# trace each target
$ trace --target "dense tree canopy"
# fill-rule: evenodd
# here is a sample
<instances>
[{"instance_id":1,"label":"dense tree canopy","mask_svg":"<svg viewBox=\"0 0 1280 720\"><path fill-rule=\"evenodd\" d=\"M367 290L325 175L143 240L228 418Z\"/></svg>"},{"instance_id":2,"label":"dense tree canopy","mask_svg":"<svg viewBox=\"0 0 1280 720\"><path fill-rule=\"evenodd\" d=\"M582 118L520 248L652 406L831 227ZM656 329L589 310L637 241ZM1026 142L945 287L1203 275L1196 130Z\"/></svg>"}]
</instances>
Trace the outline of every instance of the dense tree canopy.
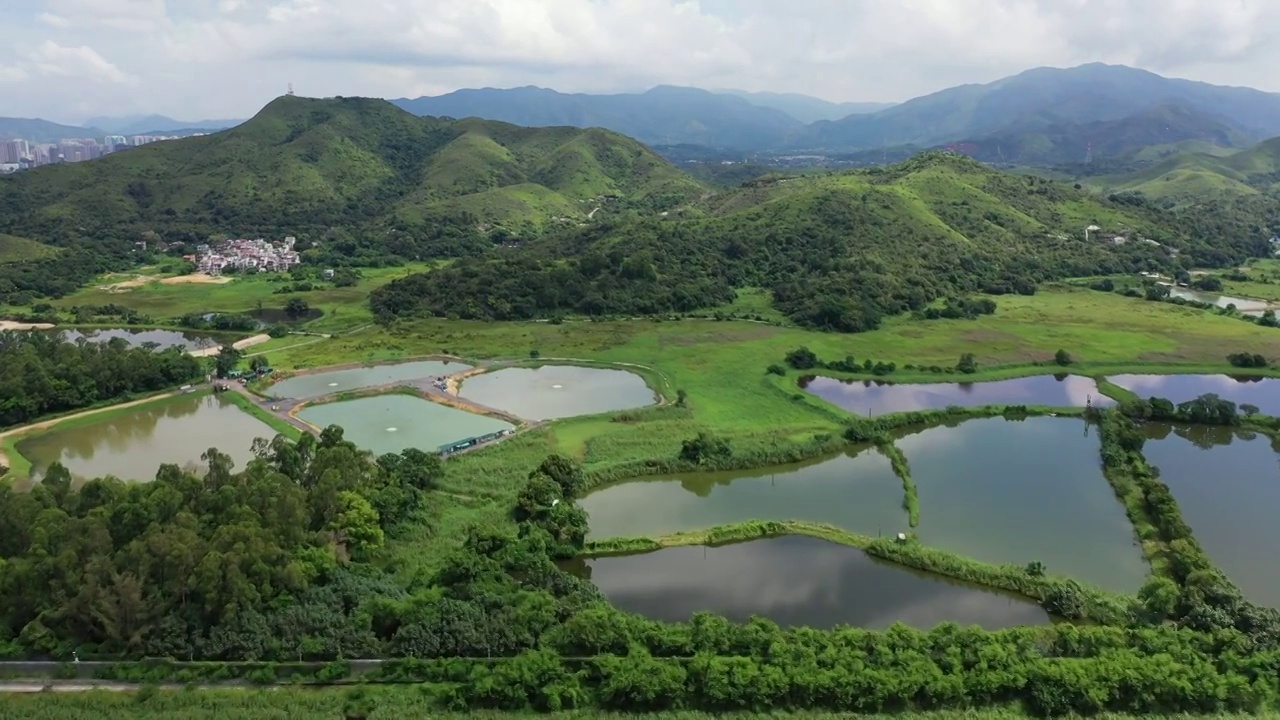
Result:
<instances>
[{"instance_id":1,"label":"dense tree canopy","mask_svg":"<svg viewBox=\"0 0 1280 720\"><path fill-rule=\"evenodd\" d=\"M184 473L174 465L161 466L153 483L126 483L112 478L96 479L74 489L66 468L54 463L31 493L18 493L0 484L0 594L7 598L0 613L0 646L17 652L65 656L71 649L130 655L218 658L323 658L376 655L383 648L359 607L367 597L395 598L404 592L366 562L382 544L386 533L416 510L440 473L439 458L412 450L374 460L343 439L340 428L328 428L318 439L308 434L295 444L282 436L257 444L255 461L236 473L228 457L211 448L204 456L208 469L203 478Z\"/></svg>"},{"instance_id":2,"label":"dense tree canopy","mask_svg":"<svg viewBox=\"0 0 1280 720\"><path fill-rule=\"evenodd\" d=\"M441 269L399 280L376 291L370 303L381 321L412 315L511 320L572 313L591 316L676 313L727 303L737 288L756 287L771 289L775 306L801 326L849 333L873 329L886 316L917 309L926 317L973 316L993 309L980 302L954 302L933 312L925 309L933 300L975 292L1031 294L1039 282L1050 278L1158 270L1172 272L1184 262L1223 264L1266 253L1267 229L1258 221L1224 236L1221 219L1188 224L1182 216L1146 205L1126 205L1042 180L1001 174L964 158L929 152L899 165L844 174L779 180L717 196L679 216L635 218L552 234L517 248L470 258ZM1134 240L1118 243L1084 232L1094 222Z\"/></svg>"},{"instance_id":3,"label":"dense tree canopy","mask_svg":"<svg viewBox=\"0 0 1280 720\"><path fill-rule=\"evenodd\" d=\"M1268 706L1280 695L1274 663L1280 648L1277 613L1252 607L1204 558L1167 494L1151 475L1138 476L1162 540L1170 543L1170 574L1144 586L1123 626L1061 624L993 632L944 624L928 632L897 625L887 631L783 629L765 618L738 625L706 612L679 624L649 620L612 609L590 583L565 571L558 562L582 551L587 516L573 499L586 486L581 466L553 455L531 472L510 512L514 525L472 527L435 573L403 586L377 567L380 539L413 513L439 473L439 458L412 452L371 460L329 427L316 439L262 441L250 466L234 474L226 457L211 449L203 480L164 465L150 485L95 479L77 490L56 466L29 495L0 488L0 646L13 654L67 655L72 650L174 657L296 659L386 655L416 659L398 670L427 681L422 690L443 707L554 710L584 705L637 712L666 709L821 709L873 712L1014 705L1037 715L1242 711ZM1142 436L1120 412L1103 414L1104 460L1110 472L1132 469Z\"/></svg>"},{"instance_id":4,"label":"dense tree canopy","mask_svg":"<svg viewBox=\"0 0 1280 720\"><path fill-rule=\"evenodd\" d=\"M130 394L170 388L203 376L202 363L178 347L156 352L150 345L131 347L126 340L117 337L103 343L86 340L70 341L55 333L23 332L0 332L0 427L25 423L44 415L71 410L119 398Z\"/></svg>"}]
</instances>

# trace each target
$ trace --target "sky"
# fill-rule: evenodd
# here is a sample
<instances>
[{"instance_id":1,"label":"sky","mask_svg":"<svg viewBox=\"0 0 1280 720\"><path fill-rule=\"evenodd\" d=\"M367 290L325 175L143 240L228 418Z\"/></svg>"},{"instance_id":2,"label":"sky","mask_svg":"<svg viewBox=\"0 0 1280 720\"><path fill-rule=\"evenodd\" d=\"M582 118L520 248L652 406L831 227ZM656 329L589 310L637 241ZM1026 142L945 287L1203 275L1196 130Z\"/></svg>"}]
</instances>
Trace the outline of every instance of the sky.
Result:
<instances>
[{"instance_id":1,"label":"sky","mask_svg":"<svg viewBox=\"0 0 1280 720\"><path fill-rule=\"evenodd\" d=\"M0 116L37 117L76 124L96 115L162 114L182 120L246 118L293 85L298 95L408 97L439 94L465 87L544 86L567 92L628 92L662 84L804 93L836 101L898 101L959 84L992 81L1036 66L1070 66L1093 61L1132 65L1170 76L1279 91L1280 3L1276 0L0 0Z\"/></svg>"}]
</instances>

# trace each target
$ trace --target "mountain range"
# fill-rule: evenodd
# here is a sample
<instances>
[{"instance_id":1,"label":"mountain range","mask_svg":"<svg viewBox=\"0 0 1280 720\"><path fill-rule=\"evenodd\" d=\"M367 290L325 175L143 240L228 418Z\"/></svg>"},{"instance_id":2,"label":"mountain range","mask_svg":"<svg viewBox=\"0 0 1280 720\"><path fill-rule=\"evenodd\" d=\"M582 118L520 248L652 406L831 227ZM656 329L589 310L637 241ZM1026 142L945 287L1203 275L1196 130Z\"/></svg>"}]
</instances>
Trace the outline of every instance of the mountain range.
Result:
<instances>
[{"instance_id":1,"label":"mountain range","mask_svg":"<svg viewBox=\"0 0 1280 720\"><path fill-rule=\"evenodd\" d=\"M0 178L0 228L20 237L55 235L70 228L144 228L158 231L239 232L274 230L289 234L333 226L378 235L375 244L406 245L448 227L471 239L492 233L527 234L554 223L570 224L632 204L678 202L701 193L704 189L640 143L605 129L527 128L477 119L450 120L416 117L382 100L358 98L314 99L286 96L275 99L247 122L223 132L142 146L86 162L40 167Z\"/></svg>"},{"instance_id":2,"label":"mountain range","mask_svg":"<svg viewBox=\"0 0 1280 720\"><path fill-rule=\"evenodd\" d=\"M119 117L104 116L91 118L85 122L86 126L100 129L108 133L126 135L151 134L178 134L221 130L241 124L243 119L180 121L161 115L135 115Z\"/></svg>"},{"instance_id":3,"label":"mountain range","mask_svg":"<svg viewBox=\"0 0 1280 720\"><path fill-rule=\"evenodd\" d=\"M481 318L681 312L728 303L742 287L768 288L778 309L801 325L850 332L875 327L880 319L960 292L1031 292L1042 279L1169 267L1175 248L1186 263L1228 264L1266 251L1265 232L1254 216L1232 214L1227 228L1214 212L1196 212L1190 222L1176 210L1031 176L1002 173L955 153L928 151L900 164L840 173L763 176L718 193L635 140L600 128L526 127L476 118L418 117L382 99L283 96L236 128L204 136L155 143L84 162L39 167L0 177L0 233L17 270L0 272L12 297L64 291L102 269L107 255L124 264L139 237L198 244L217 234L295 235L313 262L365 265L428 257L459 259L449 267L394 283L371 300L381 319L424 313ZM1091 242L1083 229L1092 224L1114 233L1160 238L1160 244ZM68 250L55 259L25 238Z\"/></svg>"},{"instance_id":4,"label":"mountain range","mask_svg":"<svg viewBox=\"0 0 1280 720\"><path fill-rule=\"evenodd\" d=\"M1011 162L1080 162L1089 159L1090 148L1096 145L1097 153L1123 153L1151 145L1197 139L1228 147L1239 147L1280 134L1280 94L1167 78L1140 69L1096 63L1070 68L1037 68L986 85L964 85L917 98L875 113L813 123L788 139L786 145L793 149L855 150L906 145L925 147L953 144L995 147Z\"/></svg>"},{"instance_id":5,"label":"mountain range","mask_svg":"<svg viewBox=\"0 0 1280 720\"><path fill-rule=\"evenodd\" d=\"M1280 94L1169 78L1133 68L1095 63L1071 68L1037 68L990 83L958 86L890 106L873 103L834 103L805 95L660 86L641 93L571 94L538 87L464 89L439 96L395 99L392 103L417 115L453 118L474 117L532 127L600 127L632 137L679 161L717 157L738 161L755 156L803 155L851 158L855 164L887 161L930 148L949 148L987 162L1015 165L1076 165L1110 159L1143 165L1173 150L1189 147L1236 150L1280 134ZM92 119L88 129L36 121L0 118L0 137L21 137L46 142L64 137L121 133L187 133L238 124L235 120L178 121L161 116Z\"/></svg>"}]
</instances>

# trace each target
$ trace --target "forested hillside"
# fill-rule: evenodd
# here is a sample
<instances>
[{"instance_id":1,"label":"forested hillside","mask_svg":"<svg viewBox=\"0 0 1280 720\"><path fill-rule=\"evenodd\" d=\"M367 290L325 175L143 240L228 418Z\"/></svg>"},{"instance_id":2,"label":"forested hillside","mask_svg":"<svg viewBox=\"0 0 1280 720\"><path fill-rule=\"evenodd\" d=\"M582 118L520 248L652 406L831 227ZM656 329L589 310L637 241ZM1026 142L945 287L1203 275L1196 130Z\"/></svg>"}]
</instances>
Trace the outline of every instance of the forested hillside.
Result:
<instances>
[{"instance_id":1,"label":"forested hillside","mask_svg":"<svg viewBox=\"0 0 1280 720\"><path fill-rule=\"evenodd\" d=\"M455 255L482 239L482 230L502 227L515 234L553 223L582 221L610 195L624 202L659 205L697 193L700 186L638 143L605 130L532 129L476 120L453 122L416 117L381 100L346 98L319 100L288 96L278 98L242 126L211 135L152 144L89 162L39 168L0 179L0 230L31 238L57 240L76 230L137 236L148 229L168 239L215 234L290 234L315 240L374 243L406 255Z\"/></svg>"},{"instance_id":2,"label":"forested hillside","mask_svg":"<svg viewBox=\"0 0 1280 720\"><path fill-rule=\"evenodd\" d=\"M327 264L378 264L401 258L452 257L483 252L495 242L533 237L552 227L568 227L636 209L652 213L699 195L703 186L637 142L606 130L534 129L478 120L450 121L416 117L381 100L349 98L319 100L288 96L273 101L249 122L218 134L150 144L87 162L43 167L0 177L0 232L73 249L60 260L0 269L0 301L23 302L28 298L67 293L96 273L128 267L135 241L204 242L211 236L296 236Z\"/></svg>"},{"instance_id":3,"label":"forested hillside","mask_svg":"<svg viewBox=\"0 0 1280 720\"><path fill-rule=\"evenodd\" d=\"M1167 268L1178 262L1197 265L1229 263L1266 252L1264 231L1221 234L1222 219L1197 223L1142 203L1106 200L1086 191L1040 179L999 173L961 156L934 151L894 166L838 174L766 179L699 203L671 216L554 235L511 252L464 260L444 269L396 281L373 294L372 307L383 321L416 314L514 320L574 313L593 315L670 313L712 306L731 300L737 287L771 288L777 307L803 326L842 331L873 329L884 316L920 307L942 296L975 291L1033 293L1037 282L1056 277ZM1085 239L1090 224L1103 228ZM1116 235L1131 239L1121 245L1111 242Z\"/></svg>"}]
</instances>

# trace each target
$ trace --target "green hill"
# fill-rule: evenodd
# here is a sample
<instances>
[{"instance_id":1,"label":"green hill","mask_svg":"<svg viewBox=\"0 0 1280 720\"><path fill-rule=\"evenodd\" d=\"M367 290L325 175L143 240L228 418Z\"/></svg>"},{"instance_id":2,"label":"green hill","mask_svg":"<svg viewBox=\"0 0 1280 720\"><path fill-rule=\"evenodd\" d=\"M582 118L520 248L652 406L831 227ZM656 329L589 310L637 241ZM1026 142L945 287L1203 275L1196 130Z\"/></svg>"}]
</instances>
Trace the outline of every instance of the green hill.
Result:
<instances>
[{"instance_id":1,"label":"green hill","mask_svg":"<svg viewBox=\"0 0 1280 720\"><path fill-rule=\"evenodd\" d=\"M57 249L29 239L12 235L0 234L0 264L50 258L57 254Z\"/></svg>"},{"instance_id":2,"label":"green hill","mask_svg":"<svg viewBox=\"0 0 1280 720\"><path fill-rule=\"evenodd\" d=\"M1154 165L1136 172L1091 178L1089 184L1111 191L1128 191L1141 193L1147 197L1172 201L1200 201L1213 196L1247 196L1272 191L1280 182L1280 138L1266 141L1248 149L1224 155L1219 152L1180 152Z\"/></svg>"},{"instance_id":3,"label":"green hill","mask_svg":"<svg viewBox=\"0 0 1280 720\"><path fill-rule=\"evenodd\" d=\"M506 319L578 314L661 314L714 306L731 300L738 288L761 287L772 290L775 305L798 323L817 328L852 331L873 328L884 316L919 308L940 297L971 292L1032 292L1041 279L1172 266L1175 253L1188 262L1224 262L1257 252L1256 238L1240 238L1238 247L1221 243L1211 251L1197 237L1185 234L1177 217L1148 206L1101 199L1091 192L1037 178L1004 174L957 155L932 151L895 166L816 176L762 178L734 191L690 204L668 216L595 228L576 234L550 236L512 252L464 260L444 269L394 282L372 296L374 311L384 320L420 314ZM1123 244L1109 242L1119 234L1133 239ZM1086 240L1088 225L1102 228Z\"/></svg>"},{"instance_id":4,"label":"green hill","mask_svg":"<svg viewBox=\"0 0 1280 720\"><path fill-rule=\"evenodd\" d=\"M501 228L506 236L529 236L553 222L585 222L595 208L649 207L678 202L701 192L701 186L637 142L608 131L561 128L531 129L478 120L449 121L415 116L381 100L359 98L311 99L288 96L276 99L243 125L211 135L157 143L89 162L41 168L0 178L0 229L36 237L64 234L68 228L154 230L162 235L264 233L290 234L317 240L326 235L363 243L395 234L395 251L402 255L457 254L461 242L481 243L486 232Z\"/></svg>"}]
</instances>

